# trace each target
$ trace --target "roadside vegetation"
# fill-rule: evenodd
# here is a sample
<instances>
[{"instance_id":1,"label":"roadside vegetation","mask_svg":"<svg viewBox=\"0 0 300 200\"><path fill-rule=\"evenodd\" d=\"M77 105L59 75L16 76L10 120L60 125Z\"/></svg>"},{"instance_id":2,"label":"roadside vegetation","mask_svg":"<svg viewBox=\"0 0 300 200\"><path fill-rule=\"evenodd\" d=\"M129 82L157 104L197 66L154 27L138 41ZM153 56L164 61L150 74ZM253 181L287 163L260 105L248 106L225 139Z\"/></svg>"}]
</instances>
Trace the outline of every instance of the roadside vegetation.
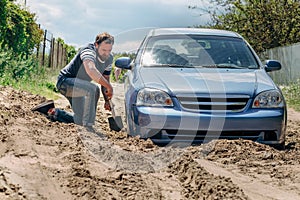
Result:
<instances>
[{"instance_id":1,"label":"roadside vegetation","mask_svg":"<svg viewBox=\"0 0 300 200\"><path fill-rule=\"evenodd\" d=\"M206 15L210 16L210 21L205 27L223 29L237 32L243 36L250 44L254 48L256 52L261 53L268 49L292 44L300 42L300 4L299 0L263 0L265 1L257 0L198 0L208 7L193 5L189 6L189 8L199 12L199 15Z\"/></svg>"},{"instance_id":2,"label":"roadside vegetation","mask_svg":"<svg viewBox=\"0 0 300 200\"><path fill-rule=\"evenodd\" d=\"M11 86L17 89L27 90L35 94L39 94L47 96L54 96L53 90L54 86L49 80L52 70L51 71L40 65L34 53L39 46L43 35L43 31L36 22L36 18L35 14L30 12L13 1L9 0L1 0L0 3L0 84L4 86Z\"/></svg>"},{"instance_id":3,"label":"roadside vegetation","mask_svg":"<svg viewBox=\"0 0 300 200\"><path fill-rule=\"evenodd\" d=\"M58 70L51 69L45 66L40 66L36 53L42 40L44 33L43 31L36 22L36 16L34 13L30 13L27 9L19 5L13 0L1 0L0 3L0 85L7 86L11 86L17 89L29 91L34 94L39 94L51 98L55 98L56 96L55 81L58 74ZM71 59L76 52L74 47L65 44L62 39L58 38L59 42L67 47L67 51L68 60Z\"/></svg>"},{"instance_id":4,"label":"roadside vegetation","mask_svg":"<svg viewBox=\"0 0 300 200\"><path fill-rule=\"evenodd\" d=\"M45 67L39 65L37 59L33 56L28 56L27 58L23 56L15 56L11 50L0 50L0 85L5 86L10 86L16 89L28 91L34 94L37 94L51 98L56 98L54 81L54 76L58 74L55 70Z\"/></svg>"},{"instance_id":5,"label":"roadside vegetation","mask_svg":"<svg viewBox=\"0 0 300 200\"><path fill-rule=\"evenodd\" d=\"M287 85L289 86L284 86L282 89L282 91L284 95L288 106L296 110L296 111L300 111L300 79L298 79L298 81L294 83Z\"/></svg>"}]
</instances>

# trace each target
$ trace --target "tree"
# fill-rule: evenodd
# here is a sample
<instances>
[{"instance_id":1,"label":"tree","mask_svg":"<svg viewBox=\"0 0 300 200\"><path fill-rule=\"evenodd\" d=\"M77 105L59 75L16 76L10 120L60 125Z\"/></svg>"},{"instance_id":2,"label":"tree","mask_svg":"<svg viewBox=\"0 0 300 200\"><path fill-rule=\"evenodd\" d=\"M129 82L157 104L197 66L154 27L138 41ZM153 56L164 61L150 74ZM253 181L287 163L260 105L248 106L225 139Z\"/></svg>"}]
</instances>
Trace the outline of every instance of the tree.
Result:
<instances>
[{"instance_id":1,"label":"tree","mask_svg":"<svg viewBox=\"0 0 300 200\"><path fill-rule=\"evenodd\" d=\"M211 15L211 23L207 25L212 28L217 28L235 31L241 34L254 48L258 52L262 52L266 49L287 45L294 43L300 42L300 5L299 0L210 0L211 6L206 9L205 12ZM189 8L198 9L195 6Z\"/></svg>"},{"instance_id":2,"label":"tree","mask_svg":"<svg viewBox=\"0 0 300 200\"><path fill-rule=\"evenodd\" d=\"M1 5L1 19L0 23L1 27L0 43L2 48L8 48L13 50L16 55L28 55L32 53L34 49L40 42L42 38L43 32L35 22L35 14L31 13L26 10L21 8L20 5L15 4L14 1L1 0L0 7Z\"/></svg>"},{"instance_id":3,"label":"tree","mask_svg":"<svg viewBox=\"0 0 300 200\"><path fill-rule=\"evenodd\" d=\"M76 54L77 52L75 47L71 45L66 45L67 55L67 62L70 62Z\"/></svg>"},{"instance_id":4,"label":"tree","mask_svg":"<svg viewBox=\"0 0 300 200\"><path fill-rule=\"evenodd\" d=\"M6 22L7 14L7 0L0 0L0 45L2 40L3 42L5 35L5 33L4 35L7 25L7 20Z\"/></svg>"}]
</instances>

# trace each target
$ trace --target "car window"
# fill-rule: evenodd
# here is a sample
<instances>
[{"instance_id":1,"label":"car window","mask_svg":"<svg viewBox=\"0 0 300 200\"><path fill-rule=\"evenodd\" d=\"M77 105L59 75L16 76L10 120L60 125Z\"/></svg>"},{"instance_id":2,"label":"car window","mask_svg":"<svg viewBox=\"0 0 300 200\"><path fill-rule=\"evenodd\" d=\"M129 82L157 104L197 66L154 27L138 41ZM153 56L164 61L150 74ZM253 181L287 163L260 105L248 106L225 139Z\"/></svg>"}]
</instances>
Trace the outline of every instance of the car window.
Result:
<instances>
[{"instance_id":1,"label":"car window","mask_svg":"<svg viewBox=\"0 0 300 200\"><path fill-rule=\"evenodd\" d=\"M167 36L151 37L145 46L142 58L142 64L147 66L176 65L199 67L225 67L248 68L257 68L258 66L257 62L252 52L245 42L239 38L235 38L215 36L177 36L171 35Z\"/></svg>"}]
</instances>

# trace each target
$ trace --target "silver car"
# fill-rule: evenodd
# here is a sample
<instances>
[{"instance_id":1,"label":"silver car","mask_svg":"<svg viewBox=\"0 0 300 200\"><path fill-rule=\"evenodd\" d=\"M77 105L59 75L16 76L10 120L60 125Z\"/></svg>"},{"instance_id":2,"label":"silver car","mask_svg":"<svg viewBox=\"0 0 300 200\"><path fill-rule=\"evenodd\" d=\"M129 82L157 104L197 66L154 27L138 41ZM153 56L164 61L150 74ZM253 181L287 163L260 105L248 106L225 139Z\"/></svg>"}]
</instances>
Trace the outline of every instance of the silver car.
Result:
<instances>
[{"instance_id":1,"label":"silver car","mask_svg":"<svg viewBox=\"0 0 300 200\"><path fill-rule=\"evenodd\" d=\"M175 142L183 142L188 144L205 142L215 139L248 139L280 148L284 148L287 116L285 101L281 91L272 80L267 72L281 70L281 65L278 61L268 60L264 65L257 55L247 42L238 33L222 30L187 28L170 28L166 29L153 29L146 35L137 52L134 61L127 57L122 57L116 60L115 65L120 68L127 69L125 84L125 102L126 116L128 135L138 135L142 138L149 138L157 144L171 144Z\"/></svg>"}]
</instances>

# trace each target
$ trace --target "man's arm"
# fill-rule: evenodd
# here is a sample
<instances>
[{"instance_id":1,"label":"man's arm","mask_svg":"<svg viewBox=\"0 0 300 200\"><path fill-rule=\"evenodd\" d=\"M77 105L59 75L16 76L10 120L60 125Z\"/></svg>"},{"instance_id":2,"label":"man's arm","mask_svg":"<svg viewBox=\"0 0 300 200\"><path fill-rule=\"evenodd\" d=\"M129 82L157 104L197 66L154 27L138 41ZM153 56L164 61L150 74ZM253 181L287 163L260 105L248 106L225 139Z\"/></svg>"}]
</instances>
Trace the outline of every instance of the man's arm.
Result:
<instances>
[{"instance_id":1,"label":"man's arm","mask_svg":"<svg viewBox=\"0 0 300 200\"><path fill-rule=\"evenodd\" d=\"M101 85L101 90L105 101L104 106L105 110L111 110L110 104L109 101L111 99L107 96L107 92L105 91L107 91L105 87ZM104 78L109 82L110 82L110 76L108 75L103 75Z\"/></svg>"},{"instance_id":2,"label":"man's arm","mask_svg":"<svg viewBox=\"0 0 300 200\"><path fill-rule=\"evenodd\" d=\"M101 89L103 87L106 89L105 94L103 94L106 99L107 100L111 99L113 94L113 89L109 81L109 76L105 75L102 75L97 69L94 62L90 60L84 60L83 63L85 69L87 73L91 78L93 80L99 84L101 85ZM102 91L103 93L103 90Z\"/></svg>"}]
</instances>

